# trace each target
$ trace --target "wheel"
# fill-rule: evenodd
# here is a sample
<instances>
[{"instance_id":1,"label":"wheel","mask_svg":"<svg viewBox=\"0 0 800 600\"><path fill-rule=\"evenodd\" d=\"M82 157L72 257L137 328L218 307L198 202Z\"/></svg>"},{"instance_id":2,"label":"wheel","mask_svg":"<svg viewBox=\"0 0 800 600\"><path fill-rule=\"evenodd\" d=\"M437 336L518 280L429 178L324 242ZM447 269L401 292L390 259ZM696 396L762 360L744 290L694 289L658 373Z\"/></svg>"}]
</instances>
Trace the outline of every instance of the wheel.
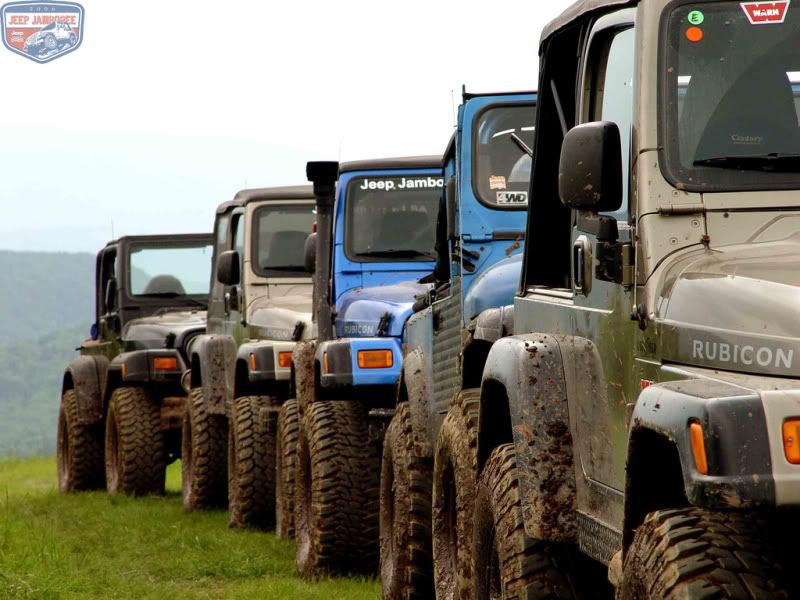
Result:
<instances>
[{"instance_id":1,"label":"wheel","mask_svg":"<svg viewBox=\"0 0 800 600\"><path fill-rule=\"evenodd\" d=\"M380 487L380 572L383 589L383 598L403 600L432 598L434 593L433 583L431 543L431 514L432 458L424 455L415 441L408 403L399 403L384 440Z\"/></svg>"},{"instance_id":2,"label":"wheel","mask_svg":"<svg viewBox=\"0 0 800 600\"><path fill-rule=\"evenodd\" d=\"M57 40L52 34L48 34L44 40L44 44L47 50L51 51L57 48Z\"/></svg>"},{"instance_id":3,"label":"wheel","mask_svg":"<svg viewBox=\"0 0 800 600\"><path fill-rule=\"evenodd\" d=\"M193 388L187 400L187 407L183 418L181 447L183 504L186 511L226 508L227 503L227 434L228 424L225 415L212 415L207 412L203 397L202 388Z\"/></svg>"},{"instance_id":4,"label":"wheel","mask_svg":"<svg viewBox=\"0 0 800 600\"><path fill-rule=\"evenodd\" d=\"M62 396L58 419L57 438L57 467L59 490L63 493L96 489L105 488L105 477L103 451L103 424L87 425L78 423L78 411L77 396L75 390L66 390Z\"/></svg>"},{"instance_id":5,"label":"wheel","mask_svg":"<svg viewBox=\"0 0 800 600\"><path fill-rule=\"evenodd\" d=\"M228 441L228 489L229 523L230 527L252 527L266 530L274 526L275 510L275 490L276 410L268 411L273 405L272 398L265 396L237 397L232 408Z\"/></svg>"},{"instance_id":6,"label":"wheel","mask_svg":"<svg viewBox=\"0 0 800 600\"><path fill-rule=\"evenodd\" d=\"M361 403L349 401L320 401L310 405L306 411L298 439L295 490L295 518L298 570L304 577L316 577L323 574L373 574L377 569L378 545L378 504L379 470L378 453L370 442L367 418Z\"/></svg>"},{"instance_id":7,"label":"wheel","mask_svg":"<svg viewBox=\"0 0 800 600\"><path fill-rule=\"evenodd\" d=\"M77 42L77 38L75 34L70 34L70 35L68 39L68 46L71 47L75 46Z\"/></svg>"},{"instance_id":8,"label":"wheel","mask_svg":"<svg viewBox=\"0 0 800 600\"><path fill-rule=\"evenodd\" d=\"M626 556L623 571L623 582L618 591L618 598L674 600L678 598L726 598L732 600L774 599L797 597L785 584L780 556L792 556L778 551L771 534L775 529L763 518L752 512L715 512L697 508L658 511L648 514L636 533Z\"/></svg>"},{"instance_id":9,"label":"wheel","mask_svg":"<svg viewBox=\"0 0 800 600\"><path fill-rule=\"evenodd\" d=\"M163 433L161 429L160 408L143 387L122 387L116 389L112 394L106 419L105 458L107 489L110 494L123 493L133 495L164 494L166 468L166 456Z\"/></svg>"},{"instance_id":10,"label":"wheel","mask_svg":"<svg viewBox=\"0 0 800 600\"><path fill-rule=\"evenodd\" d=\"M480 411L480 390L471 389L460 392L454 397L438 435L434 456L432 511L432 544L436 597L443 599L468 598L473 585L471 568L471 543L473 508L476 479L478 422Z\"/></svg>"},{"instance_id":11,"label":"wheel","mask_svg":"<svg viewBox=\"0 0 800 600\"><path fill-rule=\"evenodd\" d=\"M525 533L514 446L510 444L504 444L495 449L490 456L476 486L473 538L472 570L475 584L475 596L478 600L497 599L569 599L579 597L573 580L574 569L571 555L576 551L563 545L529 538Z\"/></svg>"},{"instance_id":12,"label":"wheel","mask_svg":"<svg viewBox=\"0 0 800 600\"><path fill-rule=\"evenodd\" d=\"M292 399L285 402L281 407L278 419L277 447L276 452L276 477L275 506L276 532L279 537L286 539L293 539L295 535L294 518L294 496L296 449L299 430L299 421L297 401Z\"/></svg>"}]
</instances>

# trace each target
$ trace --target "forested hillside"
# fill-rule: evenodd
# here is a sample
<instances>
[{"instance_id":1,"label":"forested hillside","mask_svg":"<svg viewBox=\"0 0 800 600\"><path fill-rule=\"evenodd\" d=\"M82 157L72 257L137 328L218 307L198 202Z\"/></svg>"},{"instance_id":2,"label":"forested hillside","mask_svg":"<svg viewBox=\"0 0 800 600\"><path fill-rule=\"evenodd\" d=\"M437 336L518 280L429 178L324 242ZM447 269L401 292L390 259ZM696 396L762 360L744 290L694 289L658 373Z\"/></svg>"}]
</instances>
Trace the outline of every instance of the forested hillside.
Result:
<instances>
[{"instance_id":1,"label":"forested hillside","mask_svg":"<svg viewBox=\"0 0 800 600\"><path fill-rule=\"evenodd\" d=\"M13 252L0 250L0 456L41 454L54 452L56 420L59 402L61 376L65 365L75 354L75 349L83 338L87 337L94 313L93 299L94 258L91 254Z\"/></svg>"}]
</instances>

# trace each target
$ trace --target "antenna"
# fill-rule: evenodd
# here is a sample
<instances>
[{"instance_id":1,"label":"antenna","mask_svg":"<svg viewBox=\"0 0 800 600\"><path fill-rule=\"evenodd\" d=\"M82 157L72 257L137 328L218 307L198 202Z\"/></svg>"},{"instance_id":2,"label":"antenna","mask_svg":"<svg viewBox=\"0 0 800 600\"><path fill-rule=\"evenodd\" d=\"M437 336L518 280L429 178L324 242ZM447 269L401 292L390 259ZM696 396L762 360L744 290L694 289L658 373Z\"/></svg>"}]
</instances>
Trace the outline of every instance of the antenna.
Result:
<instances>
[{"instance_id":1,"label":"antenna","mask_svg":"<svg viewBox=\"0 0 800 600\"><path fill-rule=\"evenodd\" d=\"M454 90L452 88L451 91L451 99L452 109L453 123L453 127L456 128L457 126L457 121L456 106Z\"/></svg>"}]
</instances>

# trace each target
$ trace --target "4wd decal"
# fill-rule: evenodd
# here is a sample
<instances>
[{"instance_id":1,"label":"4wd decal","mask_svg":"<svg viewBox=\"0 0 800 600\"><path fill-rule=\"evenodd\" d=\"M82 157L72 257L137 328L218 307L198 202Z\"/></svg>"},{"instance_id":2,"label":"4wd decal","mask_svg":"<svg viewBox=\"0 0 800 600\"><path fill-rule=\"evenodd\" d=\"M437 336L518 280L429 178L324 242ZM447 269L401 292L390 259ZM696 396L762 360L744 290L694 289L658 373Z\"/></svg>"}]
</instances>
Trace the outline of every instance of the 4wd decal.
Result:
<instances>
[{"instance_id":1,"label":"4wd decal","mask_svg":"<svg viewBox=\"0 0 800 600\"><path fill-rule=\"evenodd\" d=\"M497 205L508 206L526 206L528 203L528 192L517 192L507 191L505 192L497 192Z\"/></svg>"},{"instance_id":2,"label":"4wd decal","mask_svg":"<svg viewBox=\"0 0 800 600\"><path fill-rule=\"evenodd\" d=\"M3 43L9 50L39 63L49 62L77 49L82 44L84 25L84 9L80 4L69 2L22 1L4 4L1 10Z\"/></svg>"},{"instance_id":3,"label":"4wd decal","mask_svg":"<svg viewBox=\"0 0 800 600\"><path fill-rule=\"evenodd\" d=\"M784 22L790 5L790 0L783 0L772 2L743 2L740 4L751 25L774 24L780 24Z\"/></svg>"}]
</instances>

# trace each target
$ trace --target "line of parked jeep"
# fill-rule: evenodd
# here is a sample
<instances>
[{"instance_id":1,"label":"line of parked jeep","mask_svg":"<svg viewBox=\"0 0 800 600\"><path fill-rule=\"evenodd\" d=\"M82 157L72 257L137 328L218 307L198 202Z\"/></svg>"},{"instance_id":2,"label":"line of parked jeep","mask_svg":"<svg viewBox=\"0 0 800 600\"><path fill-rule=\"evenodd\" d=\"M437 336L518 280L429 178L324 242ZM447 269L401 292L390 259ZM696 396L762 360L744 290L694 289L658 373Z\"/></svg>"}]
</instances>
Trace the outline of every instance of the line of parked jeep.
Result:
<instances>
[{"instance_id":1,"label":"line of parked jeep","mask_svg":"<svg viewBox=\"0 0 800 600\"><path fill-rule=\"evenodd\" d=\"M582 0L546 27L542 35L539 93L463 94L455 131L442 156L307 163L309 185L243 190L217 208L212 235L127 236L109 243L97 256L95 326L64 374L58 432L58 482L63 493L100 488L133 495L163 493L167 463L180 459L185 510L228 509L230 526L264 529L296 540L296 568L302 576L380 574L384 598L743 598L790 598L799 592L791 568L800 496L800 335L796 315L800 237L800 118L792 74L799 72L800 12L754 27L750 9L731 1ZM753 111L754 92L763 106Z\"/></svg>"}]
</instances>

